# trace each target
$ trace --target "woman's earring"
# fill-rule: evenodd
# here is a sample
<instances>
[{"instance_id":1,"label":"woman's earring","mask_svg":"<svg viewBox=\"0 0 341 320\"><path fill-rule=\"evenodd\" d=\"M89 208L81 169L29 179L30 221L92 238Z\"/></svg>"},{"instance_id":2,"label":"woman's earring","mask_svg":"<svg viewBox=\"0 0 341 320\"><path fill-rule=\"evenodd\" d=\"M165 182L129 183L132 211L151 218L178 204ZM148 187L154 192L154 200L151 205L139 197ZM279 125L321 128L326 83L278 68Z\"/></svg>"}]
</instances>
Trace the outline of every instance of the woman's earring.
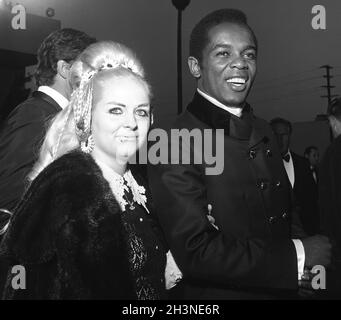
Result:
<instances>
[{"instance_id":1,"label":"woman's earring","mask_svg":"<svg viewBox=\"0 0 341 320\"><path fill-rule=\"evenodd\" d=\"M81 149L84 153L88 153L88 154L92 152L94 148L95 145L94 140L92 135L90 134L86 140L81 142Z\"/></svg>"}]
</instances>

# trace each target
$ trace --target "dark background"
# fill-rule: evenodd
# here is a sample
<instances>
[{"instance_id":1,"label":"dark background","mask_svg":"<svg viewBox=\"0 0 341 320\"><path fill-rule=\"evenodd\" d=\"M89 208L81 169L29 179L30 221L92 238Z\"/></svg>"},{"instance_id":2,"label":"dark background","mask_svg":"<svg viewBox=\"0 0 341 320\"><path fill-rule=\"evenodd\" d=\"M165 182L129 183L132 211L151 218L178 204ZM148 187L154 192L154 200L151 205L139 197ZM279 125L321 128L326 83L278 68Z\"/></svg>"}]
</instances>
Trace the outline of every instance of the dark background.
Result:
<instances>
[{"instance_id":1,"label":"dark background","mask_svg":"<svg viewBox=\"0 0 341 320\"><path fill-rule=\"evenodd\" d=\"M208 12L225 7L239 8L247 14L249 22L257 35L259 44L258 67L258 75L249 99L257 115L269 120L276 116L284 117L294 122L299 132L303 130L305 137L302 141L301 133L295 141L301 141L297 148L310 143L309 137L316 131L323 131L322 138L316 135L317 143L323 150L328 135L327 124L306 125L315 119L317 114L326 113L327 99L319 97L327 92L319 86L326 84L325 71L319 67L328 64L335 68L331 70L332 76L333 94L341 94L341 28L340 24L341 10L341 1L337 0L211 0L192 0L183 14L183 101L185 106L191 99L196 85L188 71L187 62L189 35L195 23ZM13 4L19 3L24 5L28 14L41 17L45 27L37 28L37 21L31 24L33 18L27 19L27 30L12 30L0 20L0 49L9 44L14 45L12 39L20 38L20 45L31 54L35 52L39 44L39 39L49 33L49 28L62 27L70 27L82 30L102 40L110 39L124 43L134 49L144 64L154 92L155 117L160 125L166 127L177 114L176 69L176 40L177 12L170 0L16 0ZM314 5L323 5L326 10L326 30L314 30L311 25L313 15L312 10ZM0 85L1 95L5 95L5 83L14 78L13 74L8 75L8 69L14 66L6 61L6 66L1 66L1 81ZM53 8L55 13L53 18L46 17L46 8ZM7 0L0 0L0 10L8 10L3 4ZM22 90L13 99L12 104L21 98ZM305 124L304 129L299 123Z\"/></svg>"}]
</instances>

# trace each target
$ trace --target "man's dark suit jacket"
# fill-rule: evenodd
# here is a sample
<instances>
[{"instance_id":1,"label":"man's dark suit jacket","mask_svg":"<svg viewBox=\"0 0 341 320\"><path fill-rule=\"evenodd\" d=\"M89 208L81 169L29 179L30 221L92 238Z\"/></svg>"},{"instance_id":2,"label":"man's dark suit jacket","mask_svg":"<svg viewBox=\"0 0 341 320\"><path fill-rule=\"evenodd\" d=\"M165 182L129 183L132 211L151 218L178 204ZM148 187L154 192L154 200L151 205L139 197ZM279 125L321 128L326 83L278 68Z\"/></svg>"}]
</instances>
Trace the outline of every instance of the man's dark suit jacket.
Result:
<instances>
[{"instance_id":1,"label":"man's dark suit jacket","mask_svg":"<svg viewBox=\"0 0 341 320\"><path fill-rule=\"evenodd\" d=\"M332 142L332 143L327 149L320 164L319 177L319 194L320 212L322 233L327 235L330 239L333 247L333 252L332 269L327 271L327 281L326 285L330 298L341 298L341 135Z\"/></svg>"},{"instance_id":2,"label":"man's dark suit jacket","mask_svg":"<svg viewBox=\"0 0 341 320\"><path fill-rule=\"evenodd\" d=\"M198 129L202 134L205 129L212 129L216 135L215 129L224 129L224 171L219 175L205 175L205 168L209 167L208 163L196 164L166 164L150 165L148 169L151 188L159 219L172 252L185 277L180 285L183 289L185 299L222 299L265 298L273 297L277 293L297 289L298 280L296 251L290 235L291 209L291 198L289 184L277 145L269 125L246 110L241 119L217 107L196 93L193 100L183 114L178 117L173 128ZM215 229L207 219L207 204L214 206L212 212L219 230ZM193 149L193 139L188 146L183 140L184 153L194 154L199 151Z\"/></svg>"},{"instance_id":3,"label":"man's dark suit jacket","mask_svg":"<svg viewBox=\"0 0 341 320\"><path fill-rule=\"evenodd\" d=\"M293 162L295 179L293 190L296 201L299 208L298 212L301 220L304 231L309 235L313 235L319 233L320 225L319 219L318 198L318 187L313 177L308 160L298 155L293 152L291 152Z\"/></svg>"},{"instance_id":4,"label":"man's dark suit jacket","mask_svg":"<svg viewBox=\"0 0 341 320\"><path fill-rule=\"evenodd\" d=\"M0 132L0 208L4 208L12 211L16 206L24 192L26 184L26 178L38 156L39 148L45 134L48 122L61 108L51 97L40 91L35 91L32 96L15 108L10 114L7 119L2 125Z\"/></svg>"}]
</instances>

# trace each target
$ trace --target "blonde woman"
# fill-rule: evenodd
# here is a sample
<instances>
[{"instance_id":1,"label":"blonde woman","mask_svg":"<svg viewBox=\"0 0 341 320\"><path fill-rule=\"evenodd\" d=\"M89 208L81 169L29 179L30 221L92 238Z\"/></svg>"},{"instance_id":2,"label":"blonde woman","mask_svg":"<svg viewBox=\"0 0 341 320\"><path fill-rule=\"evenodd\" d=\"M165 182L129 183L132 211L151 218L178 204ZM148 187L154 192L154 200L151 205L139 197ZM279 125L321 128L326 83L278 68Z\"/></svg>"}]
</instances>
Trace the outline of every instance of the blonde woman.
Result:
<instances>
[{"instance_id":1,"label":"blonde woman","mask_svg":"<svg viewBox=\"0 0 341 320\"><path fill-rule=\"evenodd\" d=\"M166 247L150 206L150 196L142 181L129 170L128 161L145 141L151 123L150 88L144 76L143 68L131 50L122 45L108 41L94 44L86 49L77 64L78 87L73 93L70 104L54 119L42 145L39 159L29 176L32 182L13 217L1 246L2 255L8 258L11 265L21 264L26 268L26 290L13 290L12 283L13 274L9 271L3 295L4 299L160 299L166 298L165 288Z\"/></svg>"}]
</instances>

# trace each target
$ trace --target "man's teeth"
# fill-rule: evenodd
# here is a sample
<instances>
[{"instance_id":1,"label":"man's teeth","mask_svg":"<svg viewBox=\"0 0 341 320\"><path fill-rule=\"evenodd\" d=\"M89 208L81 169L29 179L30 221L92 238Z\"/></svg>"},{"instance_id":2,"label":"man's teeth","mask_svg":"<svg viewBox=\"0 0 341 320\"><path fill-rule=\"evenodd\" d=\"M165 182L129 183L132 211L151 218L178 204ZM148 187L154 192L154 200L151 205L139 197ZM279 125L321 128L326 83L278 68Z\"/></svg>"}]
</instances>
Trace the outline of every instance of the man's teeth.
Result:
<instances>
[{"instance_id":1,"label":"man's teeth","mask_svg":"<svg viewBox=\"0 0 341 320\"><path fill-rule=\"evenodd\" d=\"M246 82L246 80L242 78L230 78L232 79L228 79L227 82L230 83L241 84L245 84Z\"/></svg>"}]
</instances>

